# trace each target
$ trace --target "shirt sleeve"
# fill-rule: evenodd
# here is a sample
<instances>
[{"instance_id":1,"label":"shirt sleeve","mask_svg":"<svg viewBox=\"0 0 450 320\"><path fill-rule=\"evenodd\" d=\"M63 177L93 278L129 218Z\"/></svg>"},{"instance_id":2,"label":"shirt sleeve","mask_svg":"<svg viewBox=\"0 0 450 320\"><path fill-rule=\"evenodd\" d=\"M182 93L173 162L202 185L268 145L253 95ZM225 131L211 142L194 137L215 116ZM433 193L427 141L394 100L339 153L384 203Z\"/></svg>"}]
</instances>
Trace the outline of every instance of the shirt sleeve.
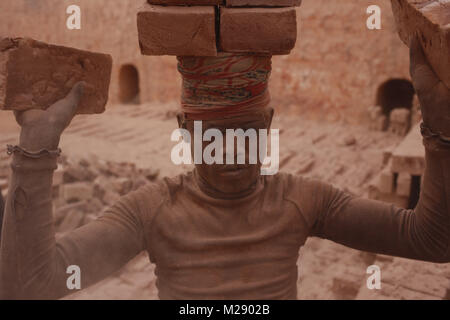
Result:
<instances>
[{"instance_id":1,"label":"shirt sleeve","mask_svg":"<svg viewBox=\"0 0 450 320\"><path fill-rule=\"evenodd\" d=\"M328 184L317 181L309 181L301 183L301 188L297 192L299 207L306 219L310 224L310 236L316 236L334 241L352 248L377 253L442 263L450 262L450 147L441 145L431 139L425 141L426 151L426 167L419 202L414 210L408 210L386 203L352 196Z\"/></svg>"},{"instance_id":2,"label":"shirt sleeve","mask_svg":"<svg viewBox=\"0 0 450 320\"><path fill-rule=\"evenodd\" d=\"M0 299L56 299L73 292L67 288L67 280L71 274L66 273L68 267L74 265L80 268L81 290L115 272L144 249L145 245L142 216L149 190L144 187L123 197L100 218L56 240L53 224L51 192L52 176L56 166L56 158L29 159L14 154L12 166L12 177L6 204L0 252Z\"/></svg>"}]
</instances>

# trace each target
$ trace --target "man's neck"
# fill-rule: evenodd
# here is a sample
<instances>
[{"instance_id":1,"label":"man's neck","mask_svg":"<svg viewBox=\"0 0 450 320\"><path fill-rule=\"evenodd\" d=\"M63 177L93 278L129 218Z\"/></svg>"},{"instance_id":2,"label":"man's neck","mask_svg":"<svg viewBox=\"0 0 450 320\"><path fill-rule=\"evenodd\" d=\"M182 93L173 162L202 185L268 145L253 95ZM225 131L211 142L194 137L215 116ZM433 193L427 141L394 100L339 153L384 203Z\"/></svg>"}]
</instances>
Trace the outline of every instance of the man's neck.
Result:
<instances>
[{"instance_id":1,"label":"man's neck","mask_svg":"<svg viewBox=\"0 0 450 320\"><path fill-rule=\"evenodd\" d=\"M260 182L260 179L258 179L248 188L244 190L238 191L240 192L228 193L218 190L204 179L200 175L197 170L194 169L194 178L201 191L206 194L206 195L215 199L230 200L236 200L244 198L250 195L255 192L258 188L257 188Z\"/></svg>"}]
</instances>

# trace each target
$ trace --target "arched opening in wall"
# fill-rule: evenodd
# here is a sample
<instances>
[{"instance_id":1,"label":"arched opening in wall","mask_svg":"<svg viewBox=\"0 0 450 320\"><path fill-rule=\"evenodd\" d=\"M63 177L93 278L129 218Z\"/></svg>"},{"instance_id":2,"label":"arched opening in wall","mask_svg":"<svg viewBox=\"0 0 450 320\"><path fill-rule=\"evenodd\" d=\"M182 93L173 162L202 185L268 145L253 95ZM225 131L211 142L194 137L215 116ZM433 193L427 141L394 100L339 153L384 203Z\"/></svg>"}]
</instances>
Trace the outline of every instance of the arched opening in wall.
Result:
<instances>
[{"instance_id":1,"label":"arched opening in wall","mask_svg":"<svg viewBox=\"0 0 450 320\"><path fill-rule=\"evenodd\" d=\"M137 69L133 64L124 65L120 68L119 75L119 102L126 104L140 104L140 97L139 74Z\"/></svg>"},{"instance_id":2,"label":"arched opening in wall","mask_svg":"<svg viewBox=\"0 0 450 320\"><path fill-rule=\"evenodd\" d=\"M389 115L393 109L401 108L405 108L411 111L413 104L413 100L415 92L414 88L410 80L403 79L389 79L380 85L377 91L376 100L376 105L381 107L384 115L389 119Z\"/></svg>"}]
</instances>

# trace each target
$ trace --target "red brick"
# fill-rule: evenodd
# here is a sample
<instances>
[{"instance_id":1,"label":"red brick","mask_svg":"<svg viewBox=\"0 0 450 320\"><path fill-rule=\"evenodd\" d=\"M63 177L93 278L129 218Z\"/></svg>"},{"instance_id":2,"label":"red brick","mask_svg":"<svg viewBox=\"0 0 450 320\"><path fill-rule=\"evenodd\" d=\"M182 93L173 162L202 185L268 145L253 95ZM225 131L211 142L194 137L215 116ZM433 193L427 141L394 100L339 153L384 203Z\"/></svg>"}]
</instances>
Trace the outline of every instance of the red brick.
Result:
<instances>
[{"instance_id":1,"label":"red brick","mask_svg":"<svg viewBox=\"0 0 450 320\"><path fill-rule=\"evenodd\" d=\"M302 2L302 0L226 0L226 6L231 7L240 7L244 6L255 7L283 7L300 6Z\"/></svg>"},{"instance_id":2,"label":"red brick","mask_svg":"<svg viewBox=\"0 0 450 320\"><path fill-rule=\"evenodd\" d=\"M211 6L178 7L174 6L158 6L145 4L138 13L137 21L141 51L143 55L165 55L188 56L217 56L215 25L215 8Z\"/></svg>"},{"instance_id":3,"label":"red brick","mask_svg":"<svg viewBox=\"0 0 450 320\"><path fill-rule=\"evenodd\" d=\"M421 42L427 57L434 70L443 82L450 88L450 2L425 0L391 0L394 14L399 34L403 42L409 46L412 36L419 31Z\"/></svg>"},{"instance_id":4,"label":"red brick","mask_svg":"<svg viewBox=\"0 0 450 320\"><path fill-rule=\"evenodd\" d=\"M65 47L52 45L26 38L2 38L0 42L0 109L11 110L44 109L66 96L76 82L84 80L87 84L77 112L78 114L103 113L107 101L111 74L112 60L110 55L96 53Z\"/></svg>"},{"instance_id":5,"label":"red brick","mask_svg":"<svg viewBox=\"0 0 450 320\"><path fill-rule=\"evenodd\" d=\"M248 52L278 54L288 54L294 47L296 42L297 34L296 12L295 8L221 8L220 42L221 48L224 52Z\"/></svg>"},{"instance_id":6,"label":"red brick","mask_svg":"<svg viewBox=\"0 0 450 320\"><path fill-rule=\"evenodd\" d=\"M224 4L224 0L148 0L147 2L150 4L156 5L177 6L183 6L188 5L192 6L213 5L220 5Z\"/></svg>"}]
</instances>

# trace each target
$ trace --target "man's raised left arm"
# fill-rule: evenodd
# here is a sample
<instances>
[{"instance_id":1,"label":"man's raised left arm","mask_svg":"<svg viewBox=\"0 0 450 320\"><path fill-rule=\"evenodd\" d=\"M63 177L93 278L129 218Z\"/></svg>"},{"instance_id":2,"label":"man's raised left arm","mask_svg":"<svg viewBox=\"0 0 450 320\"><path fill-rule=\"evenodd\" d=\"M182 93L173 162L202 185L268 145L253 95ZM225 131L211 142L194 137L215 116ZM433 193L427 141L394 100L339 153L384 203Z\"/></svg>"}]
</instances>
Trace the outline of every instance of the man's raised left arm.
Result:
<instances>
[{"instance_id":1,"label":"man's raised left arm","mask_svg":"<svg viewBox=\"0 0 450 320\"><path fill-rule=\"evenodd\" d=\"M437 77L429 65L418 40L414 39L411 45L411 76L421 104L423 119L422 132L426 155L426 165L419 202L414 210L406 210L383 202L353 197L328 185L320 184L322 191L315 220L311 231L311 235L329 239L353 248L372 252L442 263L450 262L450 90Z\"/></svg>"}]
</instances>

